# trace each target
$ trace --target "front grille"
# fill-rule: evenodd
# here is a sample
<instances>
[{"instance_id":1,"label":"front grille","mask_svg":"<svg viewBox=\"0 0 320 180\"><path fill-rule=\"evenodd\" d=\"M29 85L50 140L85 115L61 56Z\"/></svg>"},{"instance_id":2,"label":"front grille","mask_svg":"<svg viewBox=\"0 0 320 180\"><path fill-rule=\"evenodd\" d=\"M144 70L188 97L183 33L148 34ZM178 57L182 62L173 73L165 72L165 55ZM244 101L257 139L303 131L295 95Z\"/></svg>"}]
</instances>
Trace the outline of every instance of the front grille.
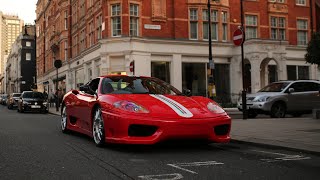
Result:
<instances>
[{"instance_id":1,"label":"front grille","mask_svg":"<svg viewBox=\"0 0 320 180\"><path fill-rule=\"evenodd\" d=\"M223 125L219 125L214 127L214 130L215 134L219 136L226 135L228 134L230 129L230 125L229 124L225 124Z\"/></svg>"},{"instance_id":2,"label":"front grille","mask_svg":"<svg viewBox=\"0 0 320 180\"><path fill-rule=\"evenodd\" d=\"M129 136L138 137L145 137L153 135L153 134L157 131L158 127L149 125L141 125L133 124L129 126L128 130L128 134Z\"/></svg>"}]
</instances>

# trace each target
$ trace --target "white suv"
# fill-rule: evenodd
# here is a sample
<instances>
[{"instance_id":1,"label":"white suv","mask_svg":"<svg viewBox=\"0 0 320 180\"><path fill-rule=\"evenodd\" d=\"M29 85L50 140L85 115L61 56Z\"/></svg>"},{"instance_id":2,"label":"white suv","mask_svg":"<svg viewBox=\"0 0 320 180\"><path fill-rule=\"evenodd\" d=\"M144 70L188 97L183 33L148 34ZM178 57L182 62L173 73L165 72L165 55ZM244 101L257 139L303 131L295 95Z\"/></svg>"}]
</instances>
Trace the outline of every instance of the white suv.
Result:
<instances>
[{"instance_id":1,"label":"white suv","mask_svg":"<svg viewBox=\"0 0 320 180\"><path fill-rule=\"evenodd\" d=\"M286 114L290 114L297 118L303 114L311 113L313 108L320 108L320 81L316 80L297 80L295 81L281 81L272 83L262 89L256 93L252 94L247 94L247 99L248 117L253 118L260 114L269 114L273 118L283 118ZM240 99L237 104L238 109L242 112L242 100Z\"/></svg>"}]
</instances>

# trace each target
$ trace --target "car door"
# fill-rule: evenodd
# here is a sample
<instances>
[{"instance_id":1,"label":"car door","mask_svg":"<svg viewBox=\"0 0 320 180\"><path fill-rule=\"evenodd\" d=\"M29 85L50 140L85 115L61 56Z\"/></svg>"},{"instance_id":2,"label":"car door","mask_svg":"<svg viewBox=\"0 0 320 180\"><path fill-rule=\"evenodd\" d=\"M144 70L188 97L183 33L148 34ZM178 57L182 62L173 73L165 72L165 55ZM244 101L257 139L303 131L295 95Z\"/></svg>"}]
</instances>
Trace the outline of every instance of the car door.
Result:
<instances>
[{"instance_id":1,"label":"car door","mask_svg":"<svg viewBox=\"0 0 320 180\"><path fill-rule=\"evenodd\" d=\"M87 83L86 85L90 87L92 91L87 91L79 94L78 98L79 100L79 111L82 111L80 112L79 113L78 111L81 122L82 129L86 130L87 131L91 131L91 123L92 109L97 100L97 93L98 85L100 81L100 78L97 78Z\"/></svg>"},{"instance_id":2,"label":"car door","mask_svg":"<svg viewBox=\"0 0 320 180\"><path fill-rule=\"evenodd\" d=\"M304 90L305 90L306 97L305 102L306 100L306 104L307 110L311 110L315 108L320 107L320 94L319 96L320 90L320 82L319 84L314 82L305 82Z\"/></svg>"},{"instance_id":3,"label":"car door","mask_svg":"<svg viewBox=\"0 0 320 180\"><path fill-rule=\"evenodd\" d=\"M296 82L292 84L291 84L289 88L286 91L286 93L288 93L287 111L303 111L307 110L307 103L305 99L306 99L307 95L304 90L304 88L305 82ZM294 92L289 93L289 89L292 88L294 89Z\"/></svg>"}]
</instances>

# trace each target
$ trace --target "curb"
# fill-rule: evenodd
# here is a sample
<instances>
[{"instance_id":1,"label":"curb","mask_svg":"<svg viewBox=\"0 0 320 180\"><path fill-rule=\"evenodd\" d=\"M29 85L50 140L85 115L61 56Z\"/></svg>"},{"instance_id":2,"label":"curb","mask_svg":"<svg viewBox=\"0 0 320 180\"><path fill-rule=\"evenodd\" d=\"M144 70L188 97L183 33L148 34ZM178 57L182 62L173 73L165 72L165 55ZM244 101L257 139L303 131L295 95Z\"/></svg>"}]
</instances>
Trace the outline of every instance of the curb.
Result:
<instances>
[{"instance_id":1,"label":"curb","mask_svg":"<svg viewBox=\"0 0 320 180\"><path fill-rule=\"evenodd\" d=\"M49 111L48 114L59 116L60 116L60 115Z\"/></svg>"},{"instance_id":2,"label":"curb","mask_svg":"<svg viewBox=\"0 0 320 180\"><path fill-rule=\"evenodd\" d=\"M301 153L306 153L318 156L320 156L320 152L316 151L309 150L296 148L283 146L277 145L268 144L262 143L253 142L240 140L235 139L231 139L230 142L238 144L245 144L254 146L259 147L271 149L277 148L278 149L282 149L286 150L293 151Z\"/></svg>"}]
</instances>

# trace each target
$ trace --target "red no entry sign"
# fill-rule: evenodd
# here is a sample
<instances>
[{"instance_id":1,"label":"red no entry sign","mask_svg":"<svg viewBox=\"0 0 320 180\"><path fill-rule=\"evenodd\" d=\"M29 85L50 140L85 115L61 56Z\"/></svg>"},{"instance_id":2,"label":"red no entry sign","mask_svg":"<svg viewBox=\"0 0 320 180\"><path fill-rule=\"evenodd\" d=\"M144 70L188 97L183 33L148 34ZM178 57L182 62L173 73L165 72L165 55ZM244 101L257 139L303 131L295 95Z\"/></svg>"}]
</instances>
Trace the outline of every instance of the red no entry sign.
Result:
<instances>
[{"instance_id":1,"label":"red no entry sign","mask_svg":"<svg viewBox=\"0 0 320 180\"><path fill-rule=\"evenodd\" d=\"M130 72L134 72L134 61L131 61L130 64Z\"/></svg>"},{"instance_id":2,"label":"red no entry sign","mask_svg":"<svg viewBox=\"0 0 320 180\"><path fill-rule=\"evenodd\" d=\"M240 29L238 29L234 31L233 35L233 39L234 45L239 46L243 43L243 31Z\"/></svg>"}]
</instances>

